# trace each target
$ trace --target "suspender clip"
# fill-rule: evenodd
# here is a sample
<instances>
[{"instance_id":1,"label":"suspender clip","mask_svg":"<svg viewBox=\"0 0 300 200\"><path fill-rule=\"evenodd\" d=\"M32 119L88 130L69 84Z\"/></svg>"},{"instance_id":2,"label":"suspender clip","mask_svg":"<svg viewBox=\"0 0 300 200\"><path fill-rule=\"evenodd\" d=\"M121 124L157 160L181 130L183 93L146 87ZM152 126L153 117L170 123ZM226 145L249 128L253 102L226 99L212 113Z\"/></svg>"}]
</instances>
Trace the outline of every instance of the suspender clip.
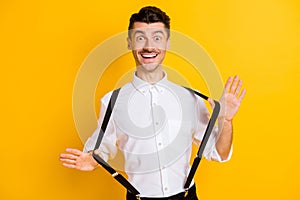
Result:
<instances>
[{"instance_id":1,"label":"suspender clip","mask_svg":"<svg viewBox=\"0 0 300 200\"><path fill-rule=\"evenodd\" d=\"M116 173L112 174L112 177L116 177L118 174L119 176L118 172L114 172Z\"/></svg>"},{"instance_id":2,"label":"suspender clip","mask_svg":"<svg viewBox=\"0 0 300 200\"><path fill-rule=\"evenodd\" d=\"M137 200L141 200L140 194L137 194L136 197Z\"/></svg>"},{"instance_id":3,"label":"suspender clip","mask_svg":"<svg viewBox=\"0 0 300 200\"><path fill-rule=\"evenodd\" d=\"M189 189L185 189L184 198L186 198L188 194Z\"/></svg>"}]
</instances>

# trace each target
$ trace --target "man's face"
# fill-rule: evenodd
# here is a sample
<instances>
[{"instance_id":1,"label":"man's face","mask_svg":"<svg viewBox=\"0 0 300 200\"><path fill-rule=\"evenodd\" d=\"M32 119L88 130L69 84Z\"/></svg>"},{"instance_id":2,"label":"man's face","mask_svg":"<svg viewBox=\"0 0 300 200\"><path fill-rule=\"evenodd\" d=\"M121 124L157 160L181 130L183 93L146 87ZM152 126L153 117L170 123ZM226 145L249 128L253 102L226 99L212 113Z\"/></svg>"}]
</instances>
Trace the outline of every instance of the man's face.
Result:
<instances>
[{"instance_id":1,"label":"man's face","mask_svg":"<svg viewBox=\"0 0 300 200\"><path fill-rule=\"evenodd\" d=\"M169 40L167 32L163 23L160 22L147 24L142 22L135 22L132 29L130 33L130 38L128 38L128 47L132 52L137 66L146 71L151 72L155 71L160 65L162 63L165 56L166 50L169 46Z\"/></svg>"}]
</instances>

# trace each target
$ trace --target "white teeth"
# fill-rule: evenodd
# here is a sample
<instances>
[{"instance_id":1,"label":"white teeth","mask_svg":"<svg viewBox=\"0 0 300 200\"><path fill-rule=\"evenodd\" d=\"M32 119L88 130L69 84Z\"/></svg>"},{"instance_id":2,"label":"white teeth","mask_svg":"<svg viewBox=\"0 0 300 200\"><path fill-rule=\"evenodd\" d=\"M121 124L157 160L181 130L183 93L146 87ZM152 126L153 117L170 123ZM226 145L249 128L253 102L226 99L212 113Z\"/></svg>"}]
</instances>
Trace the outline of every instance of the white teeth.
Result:
<instances>
[{"instance_id":1,"label":"white teeth","mask_svg":"<svg viewBox=\"0 0 300 200\"><path fill-rule=\"evenodd\" d=\"M153 58L157 56L157 54L142 54L141 53L142 57L147 58Z\"/></svg>"}]
</instances>

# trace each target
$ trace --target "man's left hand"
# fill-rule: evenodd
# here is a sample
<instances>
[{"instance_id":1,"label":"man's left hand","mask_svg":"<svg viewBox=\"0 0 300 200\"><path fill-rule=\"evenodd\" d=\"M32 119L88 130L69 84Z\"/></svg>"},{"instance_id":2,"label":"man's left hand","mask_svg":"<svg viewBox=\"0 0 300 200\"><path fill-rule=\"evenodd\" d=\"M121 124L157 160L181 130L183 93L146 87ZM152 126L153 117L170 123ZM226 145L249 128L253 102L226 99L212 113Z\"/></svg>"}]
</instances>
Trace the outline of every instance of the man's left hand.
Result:
<instances>
[{"instance_id":1,"label":"man's left hand","mask_svg":"<svg viewBox=\"0 0 300 200\"><path fill-rule=\"evenodd\" d=\"M246 89L243 89L241 92L242 84L242 80L237 76L233 77L229 77L225 85L224 91L222 96L221 99L221 105L225 106L222 108L224 109L221 114L222 116L224 113L225 120L230 121L232 121L233 118L236 114L240 106L241 102L245 95L246 91Z\"/></svg>"}]
</instances>

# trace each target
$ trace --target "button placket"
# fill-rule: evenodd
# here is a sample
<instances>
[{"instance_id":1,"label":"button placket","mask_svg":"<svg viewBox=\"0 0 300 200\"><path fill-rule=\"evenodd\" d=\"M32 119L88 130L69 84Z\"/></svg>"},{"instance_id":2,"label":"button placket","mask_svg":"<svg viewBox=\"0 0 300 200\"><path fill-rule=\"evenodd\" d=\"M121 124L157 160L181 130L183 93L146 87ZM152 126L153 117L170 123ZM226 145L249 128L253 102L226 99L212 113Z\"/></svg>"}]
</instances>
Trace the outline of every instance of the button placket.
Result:
<instances>
[{"instance_id":1,"label":"button placket","mask_svg":"<svg viewBox=\"0 0 300 200\"><path fill-rule=\"evenodd\" d=\"M156 139L156 145L158 150L160 151L163 147L163 143L160 136L157 136Z\"/></svg>"},{"instance_id":2,"label":"button placket","mask_svg":"<svg viewBox=\"0 0 300 200\"><path fill-rule=\"evenodd\" d=\"M162 188L164 193L166 194L170 191L168 191L169 189L168 178L166 169L163 169L162 167L161 171L162 183Z\"/></svg>"},{"instance_id":3,"label":"button placket","mask_svg":"<svg viewBox=\"0 0 300 200\"><path fill-rule=\"evenodd\" d=\"M150 87L151 99L151 103L152 107L155 107L157 105L157 101L158 95L156 88L153 86ZM158 150L161 150L163 148L163 144L162 139L159 133L157 136L156 134L156 145ZM156 132L159 125L160 125L158 120L157 122L156 120L159 119L159 116L156 116L155 112L154 114L153 112L154 128Z\"/></svg>"},{"instance_id":4,"label":"button placket","mask_svg":"<svg viewBox=\"0 0 300 200\"><path fill-rule=\"evenodd\" d=\"M152 106L156 106L157 104L157 91L156 91L154 86L152 86L150 87L151 97L151 102Z\"/></svg>"},{"instance_id":5,"label":"button placket","mask_svg":"<svg viewBox=\"0 0 300 200\"><path fill-rule=\"evenodd\" d=\"M161 181L162 181L161 184L163 192L164 193L168 194L169 190L168 179L166 169L165 170L162 166L162 163L164 163L164 156L166 155L161 154L161 151L164 147L163 139L161 134L155 134L156 146L156 147L159 152L158 153L159 156L158 157L161 167L160 165ZM157 90L158 89L153 86L151 86L149 90L151 95L151 104L152 108L158 105L158 95L159 95L161 91ZM153 118L154 128L156 132L158 130L159 122L155 120L159 119L159 116L156 116L154 112L153 114Z\"/></svg>"},{"instance_id":6,"label":"button placket","mask_svg":"<svg viewBox=\"0 0 300 200\"><path fill-rule=\"evenodd\" d=\"M155 86L151 86L149 92L150 90L151 96L151 106L152 108L156 106L157 104L157 93L154 87ZM159 117L156 117L154 114L153 116L155 132L157 129L158 124L159 126L159 122L155 120Z\"/></svg>"}]
</instances>

